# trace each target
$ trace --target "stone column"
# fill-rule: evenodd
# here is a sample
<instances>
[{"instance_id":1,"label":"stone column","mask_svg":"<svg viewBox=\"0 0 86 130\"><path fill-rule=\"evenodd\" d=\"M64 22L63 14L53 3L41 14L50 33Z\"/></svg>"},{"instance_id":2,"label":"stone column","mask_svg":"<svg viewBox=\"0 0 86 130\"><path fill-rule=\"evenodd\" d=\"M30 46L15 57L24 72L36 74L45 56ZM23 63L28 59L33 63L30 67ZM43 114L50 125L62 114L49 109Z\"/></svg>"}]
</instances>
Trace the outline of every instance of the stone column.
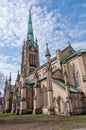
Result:
<instances>
[{"instance_id":1,"label":"stone column","mask_svg":"<svg viewBox=\"0 0 86 130\"><path fill-rule=\"evenodd\" d=\"M64 66L64 79L65 83L66 95L66 101L64 107L64 111L65 115L69 115L67 116L71 115L72 111L72 105L71 100L69 86L69 84L68 81L69 83L68 79L68 75L66 70L66 66Z\"/></svg>"},{"instance_id":2,"label":"stone column","mask_svg":"<svg viewBox=\"0 0 86 130\"><path fill-rule=\"evenodd\" d=\"M62 51L58 50L56 52L57 61L57 65L60 70L61 68L61 63L60 65L61 56L61 52Z\"/></svg>"},{"instance_id":3,"label":"stone column","mask_svg":"<svg viewBox=\"0 0 86 130\"><path fill-rule=\"evenodd\" d=\"M50 88L49 87L47 91L48 97L48 115L50 115L54 114L53 101L53 90Z\"/></svg>"},{"instance_id":4,"label":"stone column","mask_svg":"<svg viewBox=\"0 0 86 130\"><path fill-rule=\"evenodd\" d=\"M32 106L34 106L33 110L33 114L37 114L41 113L41 93L40 89L41 91L40 84L38 82L38 75L36 70L34 78L35 78L34 92L34 96L33 101L34 105Z\"/></svg>"},{"instance_id":5,"label":"stone column","mask_svg":"<svg viewBox=\"0 0 86 130\"><path fill-rule=\"evenodd\" d=\"M52 70L51 65L50 56L51 56L48 48L48 44L46 44L46 55L45 55L47 63L46 62L47 66L46 64L47 72L47 87L48 101L48 115L50 115L54 113L53 100L53 95L52 82L52 78L51 80L52 76Z\"/></svg>"},{"instance_id":6,"label":"stone column","mask_svg":"<svg viewBox=\"0 0 86 130\"><path fill-rule=\"evenodd\" d=\"M18 113L23 114L27 113L27 104L26 91L26 87L24 85L21 89L21 95L20 108L20 112Z\"/></svg>"},{"instance_id":7,"label":"stone column","mask_svg":"<svg viewBox=\"0 0 86 130\"><path fill-rule=\"evenodd\" d=\"M5 111L6 112L10 112L10 106L9 108L10 104L10 101L8 100L6 100Z\"/></svg>"},{"instance_id":8,"label":"stone column","mask_svg":"<svg viewBox=\"0 0 86 130\"><path fill-rule=\"evenodd\" d=\"M39 85L36 87L34 87L34 94L35 92L34 99L33 98L34 102L33 114L38 114L42 113L41 110L41 100L40 96L41 98L40 91L40 86Z\"/></svg>"},{"instance_id":9,"label":"stone column","mask_svg":"<svg viewBox=\"0 0 86 130\"><path fill-rule=\"evenodd\" d=\"M16 105L15 96L13 95L12 107L11 112L13 114L17 113L16 112Z\"/></svg>"},{"instance_id":10,"label":"stone column","mask_svg":"<svg viewBox=\"0 0 86 130\"><path fill-rule=\"evenodd\" d=\"M82 81L82 83L81 83L83 88L83 92L84 92L86 98L86 70L84 62L86 61L83 61L83 58L81 52L78 56L79 63L80 69L80 73Z\"/></svg>"}]
</instances>

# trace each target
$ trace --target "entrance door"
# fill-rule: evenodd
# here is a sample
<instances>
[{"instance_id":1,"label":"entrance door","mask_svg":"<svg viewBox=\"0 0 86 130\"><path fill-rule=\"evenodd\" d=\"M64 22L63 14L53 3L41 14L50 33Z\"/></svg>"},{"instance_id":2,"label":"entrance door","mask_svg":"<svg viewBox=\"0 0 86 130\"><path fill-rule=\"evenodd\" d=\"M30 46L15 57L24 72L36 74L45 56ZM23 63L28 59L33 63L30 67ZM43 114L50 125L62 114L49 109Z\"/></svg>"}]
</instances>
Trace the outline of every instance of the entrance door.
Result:
<instances>
[{"instance_id":1,"label":"entrance door","mask_svg":"<svg viewBox=\"0 0 86 130\"><path fill-rule=\"evenodd\" d=\"M58 99L58 109L59 113L64 113L64 103L62 98L60 96Z\"/></svg>"}]
</instances>

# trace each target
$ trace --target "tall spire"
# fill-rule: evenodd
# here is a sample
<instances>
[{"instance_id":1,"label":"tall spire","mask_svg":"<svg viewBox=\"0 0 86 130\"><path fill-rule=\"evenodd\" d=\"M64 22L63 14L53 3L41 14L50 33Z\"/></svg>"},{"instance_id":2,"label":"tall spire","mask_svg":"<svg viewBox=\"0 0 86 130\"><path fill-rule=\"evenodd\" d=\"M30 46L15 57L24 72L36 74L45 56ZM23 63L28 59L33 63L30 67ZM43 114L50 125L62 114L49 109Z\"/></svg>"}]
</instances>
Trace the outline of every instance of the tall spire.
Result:
<instances>
[{"instance_id":1,"label":"tall spire","mask_svg":"<svg viewBox=\"0 0 86 130\"><path fill-rule=\"evenodd\" d=\"M34 39L33 30L32 23L31 10L29 10L29 15L28 26L27 35L27 39L30 41L31 45L34 45Z\"/></svg>"}]
</instances>

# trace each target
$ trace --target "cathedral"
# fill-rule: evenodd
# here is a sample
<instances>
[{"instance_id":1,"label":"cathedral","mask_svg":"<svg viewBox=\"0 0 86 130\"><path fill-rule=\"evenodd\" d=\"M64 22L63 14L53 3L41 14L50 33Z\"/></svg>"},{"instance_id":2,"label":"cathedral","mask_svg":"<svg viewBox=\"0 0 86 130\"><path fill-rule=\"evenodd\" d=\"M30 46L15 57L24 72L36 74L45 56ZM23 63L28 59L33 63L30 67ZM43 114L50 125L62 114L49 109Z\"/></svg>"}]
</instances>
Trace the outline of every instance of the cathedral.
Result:
<instances>
[{"instance_id":1,"label":"cathedral","mask_svg":"<svg viewBox=\"0 0 86 130\"><path fill-rule=\"evenodd\" d=\"M21 63L20 71L18 71L17 77L14 85L11 84L12 80L11 76L11 72L8 79L6 77L4 92L4 96L2 100L2 112L10 112L13 114L24 114L28 113L35 114L41 114L39 113L45 114L52 115L50 114L63 115L74 115L86 113L86 49L75 51L71 45L70 44L65 48L62 50L58 50L56 51L56 55L55 57L51 59L51 55L49 50L48 48L48 44L46 44L46 51L45 55L46 59L46 63L41 66L40 67L39 58L39 47L37 39L35 41L34 38L33 29L32 25L32 21L31 12L29 11L28 29L27 34L27 39L24 43L22 48Z\"/></svg>"}]
</instances>

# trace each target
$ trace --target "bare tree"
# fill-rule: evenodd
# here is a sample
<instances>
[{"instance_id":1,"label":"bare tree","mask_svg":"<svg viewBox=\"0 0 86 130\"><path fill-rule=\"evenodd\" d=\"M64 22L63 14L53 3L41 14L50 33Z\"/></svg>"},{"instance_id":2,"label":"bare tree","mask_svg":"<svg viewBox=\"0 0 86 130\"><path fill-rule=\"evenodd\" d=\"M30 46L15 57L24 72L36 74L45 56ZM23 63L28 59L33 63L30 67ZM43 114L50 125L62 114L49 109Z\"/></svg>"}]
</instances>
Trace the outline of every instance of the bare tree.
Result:
<instances>
[{"instance_id":1,"label":"bare tree","mask_svg":"<svg viewBox=\"0 0 86 130\"><path fill-rule=\"evenodd\" d=\"M3 93L4 87L5 77L3 73L0 72L0 98L2 95L2 91Z\"/></svg>"}]
</instances>

